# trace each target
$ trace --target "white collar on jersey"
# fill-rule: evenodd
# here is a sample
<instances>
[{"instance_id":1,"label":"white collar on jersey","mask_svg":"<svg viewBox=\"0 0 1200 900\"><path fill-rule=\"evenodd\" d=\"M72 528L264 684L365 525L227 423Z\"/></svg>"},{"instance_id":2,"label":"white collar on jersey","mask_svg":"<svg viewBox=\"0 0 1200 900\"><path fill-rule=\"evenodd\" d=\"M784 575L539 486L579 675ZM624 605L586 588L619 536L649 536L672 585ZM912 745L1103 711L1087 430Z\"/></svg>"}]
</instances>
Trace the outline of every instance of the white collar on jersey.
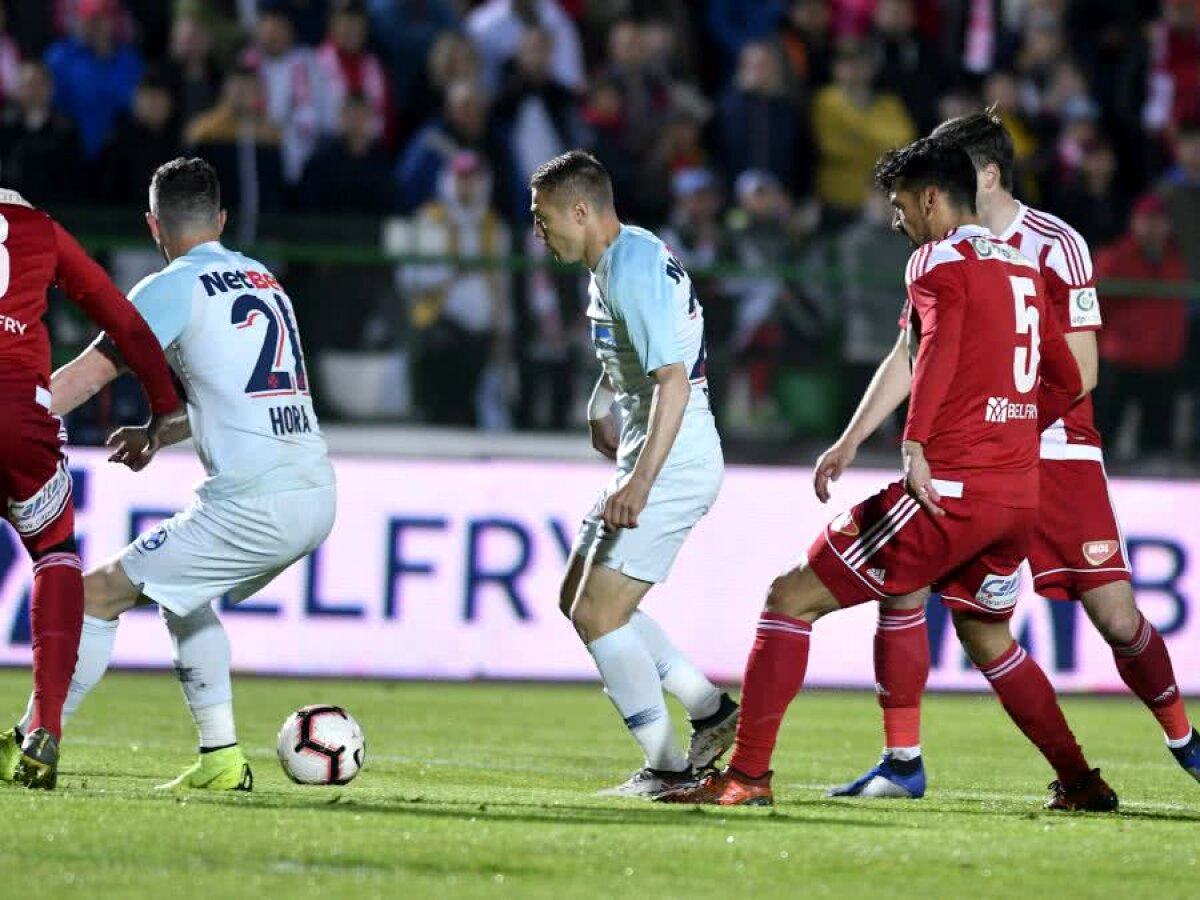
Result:
<instances>
[{"instance_id":1,"label":"white collar on jersey","mask_svg":"<svg viewBox=\"0 0 1200 900\"><path fill-rule=\"evenodd\" d=\"M950 229L941 240L947 240L977 236L991 237L991 233L984 226L976 224L967 224Z\"/></svg>"}]
</instances>

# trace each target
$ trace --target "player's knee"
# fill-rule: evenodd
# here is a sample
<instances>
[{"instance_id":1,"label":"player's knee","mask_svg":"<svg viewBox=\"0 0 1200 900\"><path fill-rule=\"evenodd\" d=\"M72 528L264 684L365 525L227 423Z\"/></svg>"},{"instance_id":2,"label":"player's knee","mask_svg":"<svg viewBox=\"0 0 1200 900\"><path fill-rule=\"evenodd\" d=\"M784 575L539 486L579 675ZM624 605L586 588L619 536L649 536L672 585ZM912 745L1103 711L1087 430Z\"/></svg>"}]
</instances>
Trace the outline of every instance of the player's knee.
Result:
<instances>
[{"instance_id":1,"label":"player's knee","mask_svg":"<svg viewBox=\"0 0 1200 900\"><path fill-rule=\"evenodd\" d=\"M952 619L958 639L971 662L977 666L984 666L996 659L1008 650L1014 640L1008 621L985 618L962 610L953 610Z\"/></svg>"},{"instance_id":2,"label":"player's knee","mask_svg":"<svg viewBox=\"0 0 1200 900\"><path fill-rule=\"evenodd\" d=\"M137 588L131 584L118 563L111 562L86 574L84 578L84 606L85 614L99 619L112 620L135 604L138 594Z\"/></svg>"},{"instance_id":3,"label":"player's knee","mask_svg":"<svg viewBox=\"0 0 1200 900\"><path fill-rule=\"evenodd\" d=\"M804 569L797 569L780 576L773 581L769 589L765 607L768 612L804 619L811 622L837 607L836 603L816 578Z\"/></svg>"},{"instance_id":4,"label":"player's knee","mask_svg":"<svg viewBox=\"0 0 1200 900\"><path fill-rule=\"evenodd\" d=\"M560 586L559 595L559 608L561 613L568 619L572 619L572 609L574 605L577 593L577 584L569 577L565 578Z\"/></svg>"},{"instance_id":5,"label":"player's knee","mask_svg":"<svg viewBox=\"0 0 1200 900\"><path fill-rule=\"evenodd\" d=\"M1097 629L1108 643L1114 645L1127 644L1135 640L1141 623L1141 615L1131 595L1125 599L1099 605L1088 610Z\"/></svg>"}]
</instances>

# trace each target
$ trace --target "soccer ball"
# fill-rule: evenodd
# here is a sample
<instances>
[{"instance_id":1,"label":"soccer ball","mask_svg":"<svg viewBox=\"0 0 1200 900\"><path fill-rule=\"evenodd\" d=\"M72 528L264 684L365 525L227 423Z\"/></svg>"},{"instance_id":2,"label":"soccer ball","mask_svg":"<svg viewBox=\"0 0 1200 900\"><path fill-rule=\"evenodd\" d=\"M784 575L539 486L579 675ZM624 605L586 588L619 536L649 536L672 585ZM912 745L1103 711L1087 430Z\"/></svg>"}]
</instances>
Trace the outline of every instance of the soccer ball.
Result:
<instances>
[{"instance_id":1,"label":"soccer ball","mask_svg":"<svg viewBox=\"0 0 1200 900\"><path fill-rule=\"evenodd\" d=\"M362 768L365 758L365 739L360 725L341 707L330 705L310 705L295 711L284 722L277 739L277 753L285 773L295 782L301 784L345 784L351 781Z\"/></svg>"}]
</instances>

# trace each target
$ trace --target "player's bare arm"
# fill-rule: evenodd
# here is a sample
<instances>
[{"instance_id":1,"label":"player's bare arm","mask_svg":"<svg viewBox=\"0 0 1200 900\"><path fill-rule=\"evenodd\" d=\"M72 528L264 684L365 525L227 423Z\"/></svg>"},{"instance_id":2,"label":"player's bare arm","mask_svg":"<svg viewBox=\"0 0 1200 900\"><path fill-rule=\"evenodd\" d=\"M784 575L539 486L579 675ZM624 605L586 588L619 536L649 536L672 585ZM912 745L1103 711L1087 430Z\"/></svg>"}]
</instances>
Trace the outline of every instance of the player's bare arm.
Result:
<instances>
[{"instance_id":1,"label":"player's bare arm","mask_svg":"<svg viewBox=\"0 0 1200 900\"><path fill-rule=\"evenodd\" d=\"M1080 399L1095 389L1098 382L1098 351L1096 335L1096 331L1076 331L1065 334L1065 339L1078 366L1083 385Z\"/></svg>"},{"instance_id":2,"label":"player's bare arm","mask_svg":"<svg viewBox=\"0 0 1200 900\"><path fill-rule=\"evenodd\" d=\"M53 373L50 386L53 396L51 412L55 415L65 415L73 411L118 377L122 370L105 355L93 347L89 347L76 358Z\"/></svg>"},{"instance_id":3,"label":"player's bare arm","mask_svg":"<svg viewBox=\"0 0 1200 900\"><path fill-rule=\"evenodd\" d=\"M853 462L859 446L908 398L912 382L906 335L902 332L894 347L878 368L850 422L837 442L822 454L814 468L814 491L822 503L828 502L830 495L829 487Z\"/></svg>"},{"instance_id":4,"label":"player's bare arm","mask_svg":"<svg viewBox=\"0 0 1200 900\"><path fill-rule=\"evenodd\" d=\"M691 386L683 363L673 363L657 369L651 373L656 382L652 400L646 439L629 480L608 498L603 515L604 523L611 528L632 528L637 526L638 517L645 506L650 490L662 467L675 441L691 394Z\"/></svg>"},{"instance_id":5,"label":"player's bare arm","mask_svg":"<svg viewBox=\"0 0 1200 900\"><path fill-rule=\"evenodd\" d=\"M589 430L593 448L610 460L615 460L619 446L619 438L615 418L612 412L612 407L615 397L615 391L607 374L602 372L594 388L589 404Z\"/></svg>"}]
</instances>

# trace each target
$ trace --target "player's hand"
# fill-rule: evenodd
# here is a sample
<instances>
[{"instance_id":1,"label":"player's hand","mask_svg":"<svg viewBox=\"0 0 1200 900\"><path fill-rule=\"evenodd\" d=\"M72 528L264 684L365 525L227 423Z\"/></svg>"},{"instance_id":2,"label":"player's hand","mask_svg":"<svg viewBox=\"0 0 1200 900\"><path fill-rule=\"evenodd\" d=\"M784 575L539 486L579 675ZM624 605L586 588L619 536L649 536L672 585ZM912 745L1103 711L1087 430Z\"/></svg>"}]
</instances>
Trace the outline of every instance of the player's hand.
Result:
<instances>
[{"instance_id":1,"label":"player's hand","mask_svg":"<svg viewBox=\"0 0 1200 900\"><path fill-rule=\"evenodd\" d=\"M857 448L853 445L845 442L839 441L824 452L819 458L814 469L813 481L815 494L822 503L828 502L830 498L829 486L831 482L836 482L840 476L853 462L856 456Z\"/></svg>"},{"instance_id":2,"label":"player's hand","mask_svg":"<svg viewBox=\"0 0 1200 900\"><path fill-rule=\"evenodd\" d=\"M127 426L119 429L111 434L106 442L106 447L115 448L108 461L125 465L135 472L144 468L153 456L153 452L146 454L150 444L149 426Z\"/></svg>"},{"instance_id":3,"label":"player's hand","mask_svg":"<svg viewBox=\"0 0 1200 900\"><path fill-rule=\"evenodd\" d=\"M645 508L648 499L649 489L633 478L607 498L602 514L602 521L608 529L626 528L637 528L640 512Z\"/></svg>"},{"instance_id":4,"label":"player's hand","mask_svg":"<svg viewBox=\"0 0 1200 900\"><path fill-rule=\"evenodd\" d=\"M929 513L936 516L945 516L945 511L939 504L942 499L933 482L932 475L921 445L910 441L905 441L903 452L906 491Z\"/></svg>"},{"instance_id":5,"label":"player's hand","mask_svg":"<svg viewBox=\"0 0 1200 900\"><path fill-rule=\"evenodd\" d=\"M619 446L619 439L614 418L611 413L602 419L594 420L589 420L589 428L592 445L596 450L608 459L615 460Z\"/></svg>"}]
</instances>

